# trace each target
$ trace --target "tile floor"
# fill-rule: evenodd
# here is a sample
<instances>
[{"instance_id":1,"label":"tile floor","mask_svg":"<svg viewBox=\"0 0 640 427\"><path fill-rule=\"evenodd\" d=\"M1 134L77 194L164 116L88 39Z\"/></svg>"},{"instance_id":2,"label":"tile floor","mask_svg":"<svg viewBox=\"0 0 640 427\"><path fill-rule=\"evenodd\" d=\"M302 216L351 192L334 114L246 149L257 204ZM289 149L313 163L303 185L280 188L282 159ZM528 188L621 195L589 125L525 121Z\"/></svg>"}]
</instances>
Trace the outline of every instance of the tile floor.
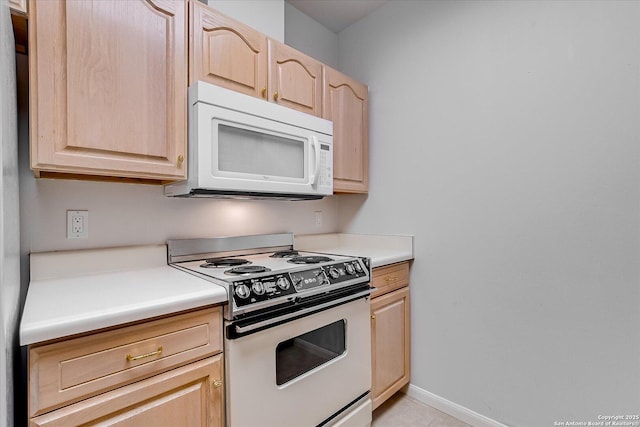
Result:
<instances>
[{"instance_id":1,"label":"tile floor","mask_svg":"<svg viewBox=\"0 0 640 427\"><path fill-rule=\"evenodd\" d=\"M384 403L373 412L373 418L372 427L471 427L471 426L436 409L417 401L403 393L397 393Z\"/></svg>"}]
</instances>

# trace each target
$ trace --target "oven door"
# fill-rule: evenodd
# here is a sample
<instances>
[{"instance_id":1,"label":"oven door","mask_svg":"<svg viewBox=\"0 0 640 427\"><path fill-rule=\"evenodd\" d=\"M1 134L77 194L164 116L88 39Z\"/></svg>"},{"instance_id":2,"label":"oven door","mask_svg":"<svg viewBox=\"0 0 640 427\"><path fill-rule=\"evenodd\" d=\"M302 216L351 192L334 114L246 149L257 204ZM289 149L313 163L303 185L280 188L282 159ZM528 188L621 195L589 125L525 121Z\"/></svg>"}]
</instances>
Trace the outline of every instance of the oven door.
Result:
<instances>
[{"instance_id":1,"label":"oven door","mask_svg":"<svg viewBox=\"0 0 640 427\"><path fill-rule=\"evenodd\" d=\"M362 405L369 400L367 395L371 385L370 304L367 296L265 329L238 338L225 340L225 352L227 383L227 425L235 427L269 427L338 425L363 427L369 425L371 418L370 411L363 416ZM352 412L361 415L350 416Z\"/></svg>"}]
</instances>

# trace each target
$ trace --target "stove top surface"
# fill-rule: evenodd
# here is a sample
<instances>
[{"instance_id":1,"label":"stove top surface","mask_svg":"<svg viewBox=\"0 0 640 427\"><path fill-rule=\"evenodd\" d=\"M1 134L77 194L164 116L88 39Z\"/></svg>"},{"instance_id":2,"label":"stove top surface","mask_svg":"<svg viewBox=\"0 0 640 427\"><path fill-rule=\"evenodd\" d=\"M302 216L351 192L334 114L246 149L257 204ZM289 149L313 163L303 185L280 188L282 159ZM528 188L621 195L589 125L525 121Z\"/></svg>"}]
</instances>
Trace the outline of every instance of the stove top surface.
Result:
<instances>
[{"instance_id":1,"label":"stove top surface","mask_svg":"<svg viewBox=\"0 0 640 427\"><path fill-rule=\"evenodd\" d=\"M169 240L168 245L168 256L170 265L201 278L226 289L229 303L225 308L225 318L232 320L265 315L293 307L319 303L359 289L364 287L368 289L370 277L370 263L368 258L331 254L297 251L293 249L293 235L281 234L205 239L191 239Z\"/></svg>"},{"instance_id":2,"label":"stove top surface","mask_svg":"<svg viewBox=\"0 0 640 427\"><path fill-rule=\"evenodd\" d=\"M309 252L295 251L296 255L281 256L273 256L274 252L249 255L242 255L231 257L219 258L217 263L212 259L179 262L172 265L198 274L207 278L229 283L241 278L245 279L265 272L278 273L308 269L318 266L355 259L354 257L328 254L321 254ZM229 271L237 269L237 273Z\"/></svg>"}]
</instances>

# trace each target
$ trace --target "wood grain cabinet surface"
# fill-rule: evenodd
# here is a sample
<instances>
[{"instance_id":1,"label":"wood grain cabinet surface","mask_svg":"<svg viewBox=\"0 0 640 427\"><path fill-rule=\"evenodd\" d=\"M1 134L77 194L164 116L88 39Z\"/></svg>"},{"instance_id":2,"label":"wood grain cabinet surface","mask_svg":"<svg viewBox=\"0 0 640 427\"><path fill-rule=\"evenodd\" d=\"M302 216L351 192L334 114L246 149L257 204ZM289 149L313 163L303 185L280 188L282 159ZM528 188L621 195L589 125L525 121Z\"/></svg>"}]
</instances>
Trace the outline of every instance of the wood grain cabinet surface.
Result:
<instances>
[{"instance_id":1,"label":"wood grain cabinet surface","mask_svg":"<svg viewBox=\"0 0 640 427\"><path fill-rule=\"evenodd\" d=\"M184 426L217 427L223 426L224 393L221 380L223 373L223 355L217 355L121 388L80 402L31 419L30 426L55 427L63 427L84 425L104 425L124 427L153 426Z\"/></svg>"},{"instance_id":2,"label":"wood grain cabinet surface","mask_svg":"<svg viewBox=\"0 0 640 427\"><path fill-rule=\"evenodd\" d=\"M318 116L322 116L322 63L280 42L270 39L264 34L209 7L198 2L191 2L190 15L189 80L190 84L201 80L239 92L283 105L300 111Z\"/></svg>"},{"instance_id":3,"label":"wood grain cabinet surface","mask_svg":"<svg viewBox=\"0 0 640 427\"><path fill-rule=\"evenodd\" d=\"M408 281L406 285L394 290L372 298L371 303L372 357L372 392L373 410L379 406L408 383L410 379L410 298ZM374 269L374 282L376 274L378 269Z\"/></svg>"},{"instance_id":4,"label":"wood grain cabinet surface","mask_svg":"<svg viewBox=\"0 0 640 427\"><path fill-rule=\"evenodd\" d=\"M269 89L271 101L302 112L317 116L322 116L322 63L280 42L268 39L269 50Z\"/></svg>"},{"instance_id":5,"label":"wood grain cabinet surface","mask_svg":"<svg viewBox=\"0 0 640 427\"><path fill-rule=\"evenodd\" d=\"M29 0L30 119L31 166L38 177L54 173L150 179L160 181L180 180L186 178L187 6L187 1L153 0L136 0L121 2L94 0L41 1Z\"/></svg>"},{"instance_id":6,"label":"wood grain cabinet surface","mask_svg":"<svg viewBox=\"0 0 640 427\"><path fill-rule=\"evenodd\" d=\"M79 413L75 409L70 412L66 410L69 406L78 405L84 400L102 395L117 398L123 394L117 391L137 381L148 379L157 375L195 362L222 352L222 308L218 306L172 316L60 341L30 346L28 350L29 364L29 417L43 416L42 420L50 420L53 424L46 423L37 425L57 425L58 414ZM219 387L221 383L221 374L215 378ZM175 375L170 375L171 381L175 381ZM58 411L63 411L54 416L49 415ZM106 396L98 401L108 401ZM95 407L91 403L86 407Z\"/></svg>"},{"instance_id":7,"label":"wood grain cabinet surface","mask_svg":"<svg viewBox=\"0 0 640 427\"><path fill-rule=\"evenodd\" d=\"M368 193L369 169L368 126L368 87L346 75L325 65L324 68L323 87L324 91L323 102L323 117L334 122L334 138L333 142L334 154L334 191L349 193Z\"/></svg>"},{"instance_id":8,"label":"wood grain cabinet surface","mask_svg":"<svg viewBox=\"0 0 640 427\"><path fill-rule=\"evenodd\" d=\"M267 37L263 34L254 29L217 12L197 1L191 1L190 6L190 14L189 77L189 84L199 81L204 81L252 96L266 98L267 92Z\"/></svg>"}]
</instances>

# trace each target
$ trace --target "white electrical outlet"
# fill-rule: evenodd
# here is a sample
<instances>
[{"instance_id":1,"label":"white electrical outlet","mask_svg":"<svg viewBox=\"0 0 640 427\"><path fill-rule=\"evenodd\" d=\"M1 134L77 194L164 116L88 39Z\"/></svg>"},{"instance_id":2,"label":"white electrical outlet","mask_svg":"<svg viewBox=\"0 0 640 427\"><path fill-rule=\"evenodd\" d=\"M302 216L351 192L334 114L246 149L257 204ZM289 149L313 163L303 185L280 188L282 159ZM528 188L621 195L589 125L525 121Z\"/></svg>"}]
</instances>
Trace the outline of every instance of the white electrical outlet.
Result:
<instances>
[{"instance_id":1,"label":"white electrical outlet","mask_svg":"<svg viewBox=\"0 0 640 427\"><path fill-rule=\"evenodd\" d=\"M315 211L315 225L317 228L322 227L322 211Z\"/></svg>"},{"instance_id":2,"label":"white electrical outlet","mask_svg":"<svg viewBox=\"0 0 640 427\"><path fill-rule=\"evenodd\" d=\"M77 239L88 238L88 211L86 210L81 211L76 209L75 211L69 210L67 213L67 239Z\"/></svg>"}]
</instances>

